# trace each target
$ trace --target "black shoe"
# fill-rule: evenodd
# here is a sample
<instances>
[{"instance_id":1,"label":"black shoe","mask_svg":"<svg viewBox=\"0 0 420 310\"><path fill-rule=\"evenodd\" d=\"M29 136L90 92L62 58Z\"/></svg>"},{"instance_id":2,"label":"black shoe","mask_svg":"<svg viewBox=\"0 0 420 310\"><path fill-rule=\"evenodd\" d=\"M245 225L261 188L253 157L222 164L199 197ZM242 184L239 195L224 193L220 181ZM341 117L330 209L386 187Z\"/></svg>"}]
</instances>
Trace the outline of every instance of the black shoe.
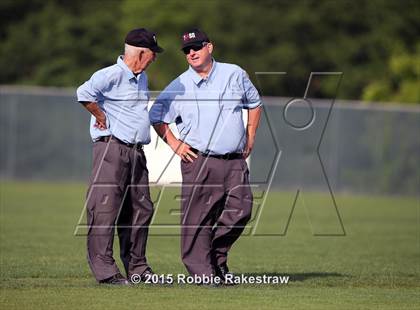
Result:
<instances>
[{"instance_id":1,"label":"black shoe","mask_svg":"<svg viewBox=\"0 0 420 310\"><path fill-rule=\"evenodd\" d=\"M226 263L225 264L219 265L217 266L216 264L215 268L215 272L217 276L218 276L223 280L224 280L227 274L232 274L229 271L229 269Z\"/></svg>"},{"instance_id":2,"label":"black shoe","mask_svg":"<svg viewBox=\"0 0 420 310\"><path fill-rule=\"evenodd\" d=\"M129 281L125 278L119 273L116 274L106 279L99 281L100 284L120 285L130 285Z\"/></svg>"},{"instance_id":3,"label":"black shoe","mask_svg":"<svg viewBox=\"0 0 420 310\"><path fill-rule=\"evenodd\" d=\"M155 275L155 274L151 268L150 267L148 268L142 273L140 277L141 277L142 282L143 282L147 281L152 282L153 275Z\"/></svg>"},{"instance_id":4,"label":"black shoe","mask_svg":"<svg viewBox=\"0 0 420 310\"><path fill-rule=\"evenodd\" d=\"M226 285L235 285L234 281L233 283L234 274L230 272L228 267L226 263L223 264L215 267L216 276L219 276L221 279L223 284Z\"/></svg>"}]
</instances>

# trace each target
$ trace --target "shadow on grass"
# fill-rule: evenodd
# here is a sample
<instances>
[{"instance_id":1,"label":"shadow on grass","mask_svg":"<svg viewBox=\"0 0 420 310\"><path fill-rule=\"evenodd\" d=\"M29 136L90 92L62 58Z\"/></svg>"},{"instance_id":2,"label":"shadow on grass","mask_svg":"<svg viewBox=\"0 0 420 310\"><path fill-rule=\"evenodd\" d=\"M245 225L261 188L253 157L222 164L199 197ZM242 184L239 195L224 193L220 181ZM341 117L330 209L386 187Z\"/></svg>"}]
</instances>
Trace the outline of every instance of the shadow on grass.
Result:
<instances>
[{"instance_id":1,"label":"shadow on grass","mask_svg":"<svg viewBox=\"0 0 420 310\"><path fill-rule=\"evenodd\" d=\"M261 273L246 273L243 275L250 276L257 276L261 277L265 275L266 276L274 276L278 277L283 276L288 276L290 277L290 281L304 281L316 278L340 277L344 277L348 276L343 274L332 272L333 273L325 272L319 272L297 273L263 273L259 272Z\"/></svg>"}]
</instances>

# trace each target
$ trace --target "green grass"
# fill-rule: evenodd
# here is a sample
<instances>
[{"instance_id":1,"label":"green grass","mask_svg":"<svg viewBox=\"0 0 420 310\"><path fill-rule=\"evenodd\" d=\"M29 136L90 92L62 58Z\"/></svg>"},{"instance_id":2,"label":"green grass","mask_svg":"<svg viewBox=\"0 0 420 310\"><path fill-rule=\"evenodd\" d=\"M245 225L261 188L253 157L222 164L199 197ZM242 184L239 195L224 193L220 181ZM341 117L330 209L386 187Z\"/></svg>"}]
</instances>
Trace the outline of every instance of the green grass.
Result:
<instances>
[{"instance_id":1,"label":"green grass","mask_svg":"<svg viewBox=\"0 0 420 310\"><path fill-rule=\"evenodd\" d=\"M342 232L328 196L312 193L302 193L287 227L293 201L294 193L272 193L268 197L256 228L256 217L242 238L234 245L229 260L231 269L236 273L291 275L288 285L242 285L233 287L207 288L190 285L177 285L166 287L140 285L127 288L99 286L92 277L85 258L85 237L73 235L84 206L85 186L80 184L23 183L0 183L1 211L0 215L1 305L2 309L169 309L363 309L418 309L420 305L420 257L419 200L415 198L370 197L339 194L335 197L346 232L346 236L331 236ZM148 247L148 260L156 272L177 274L185 271L180 259L178 227L152 227ZM163 193L154 224L176 225L179 220L176 211L179 203L173 197L176 192L172 189ZM256 196L256 204L263 201ZM154 191L154 197L158 197L158 192ZM77 231L83 235L83 228ZM326 236L313 236L318 233Z\"/></svg>"}]
</instances>

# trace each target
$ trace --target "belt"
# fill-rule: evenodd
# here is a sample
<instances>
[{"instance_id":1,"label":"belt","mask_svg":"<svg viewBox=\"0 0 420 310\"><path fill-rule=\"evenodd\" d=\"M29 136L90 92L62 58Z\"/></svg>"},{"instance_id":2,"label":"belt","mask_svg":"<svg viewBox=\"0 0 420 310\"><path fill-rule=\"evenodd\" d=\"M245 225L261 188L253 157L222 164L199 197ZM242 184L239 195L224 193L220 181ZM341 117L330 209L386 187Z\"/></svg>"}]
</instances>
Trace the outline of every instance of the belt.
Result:
<instances>
[{"instance_id":1,"label":"belt","mask_svg":"<svg viewBox=\"0 0 420 310\"><path fill-rule=\"evenodd\" d=\"M131 148L135 147L137 150L141 150L143 149L143 145L140 143L131 143L125 142L113 136L101 136L97 141L108 143L110 141L114 141L122 145L124 145Z\"/></svg>"},{"instance_id":2,"label":"belt","mask_svg":"<svg viewBox=\"0 0 420 310\"><path fill-rule=\"evenodd\" d=\"M220 154L211 154L207 152L205 153L198 150L194 148L190 147L190 148L193 152L202 156L207 157L213 158L226 160L243 159L243 154L241 153L227 153L222 155Z\"/></svg>"}]
</instances>

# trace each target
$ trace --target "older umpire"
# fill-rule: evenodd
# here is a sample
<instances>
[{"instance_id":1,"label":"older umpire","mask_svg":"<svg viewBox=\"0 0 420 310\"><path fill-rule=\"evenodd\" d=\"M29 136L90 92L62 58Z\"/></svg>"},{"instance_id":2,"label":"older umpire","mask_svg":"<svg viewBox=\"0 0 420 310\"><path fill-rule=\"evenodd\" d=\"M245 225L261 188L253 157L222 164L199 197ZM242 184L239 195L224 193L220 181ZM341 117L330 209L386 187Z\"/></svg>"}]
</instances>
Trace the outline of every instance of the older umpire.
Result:
<instances>
[{"instance_id":1,"label":"older umpire","mask_svg":"<svg viewBox=\"0 0 420 310\"><path fill-rule=\"evenodd\" d=\"M150 125L147 108L149 98L147 76L145 70L156 58L156 54L164 50L158 46L155 34L142 28L130 31L126 36L124 55L118 57L116 64L102 69L94 73L91 78L77 89L77 98L92 115L90 125L90 132L93 142L93 166L87 198L87 214L88 228L87 245L89 265L96 279L100 283L123 285L129 284L126 278L122 276L113 258L113 249L114 227L118 225L121 256L127 275L137 274L144 276L153 272L147 263L145 254L149 225L153 211L153 205L150 198L146 160L142 145L150 143Z\"/></svg>"},{"instance_id":2,"label":"older umpire","mask_svg":"<svg viewBox=\"0 0 420 310\"><path fill-rule=\"evenodd\" d=\"M251 215L252 203L252 194L249 184L249 171L245 160L252 150L261 112L261 101L258 93L245 71L236 65L216 62L212 57L213 45L206 34L198 29L193 29L182 35L182 48L190 68L169 84L156 100L150 111L150 119L157 133L181 158L181 170L183 179L181 207L182 211L181 248L182 260L190 274L202 276L219 276L223 279L229 271L227 264L228 251L241 234ZM181 139L177 140L169 128L168 123L176 123ZM248 109L248 122L245 130L242 117L242 109Z\"/></svg>"}]
</instances>

